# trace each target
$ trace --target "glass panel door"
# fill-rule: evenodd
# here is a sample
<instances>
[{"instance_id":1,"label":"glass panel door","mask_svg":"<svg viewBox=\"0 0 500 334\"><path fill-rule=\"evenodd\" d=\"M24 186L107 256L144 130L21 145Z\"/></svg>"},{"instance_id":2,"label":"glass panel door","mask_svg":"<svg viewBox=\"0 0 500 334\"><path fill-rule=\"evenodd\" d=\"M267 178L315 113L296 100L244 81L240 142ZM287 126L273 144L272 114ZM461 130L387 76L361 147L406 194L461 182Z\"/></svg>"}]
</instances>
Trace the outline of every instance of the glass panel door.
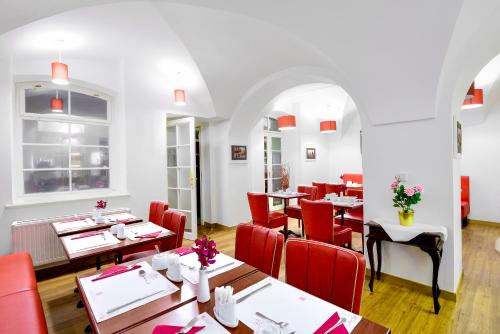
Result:
<instances>
[{"instance_id":1,"label":"glass panel door","mask_svg":"<svg viewBox=\"0 0 500 334\"><path fill-rule=\"evenodd\" d=\"M195 122L193 117L189 117L171 121L167 121L167 164L168 186L168 196L169 208L184 212L187 217L184 237L191 240L197 239L197 214L196 192L195 133Z\"/></svg>"},{"instance_id":2,"label":"glass panel door","mask_svg":"<svg viewBox=\"0 0 500 334\"><path fill-rule=\"evenodd\" d=\"M275 192L281 190L281 178L280 171L282 160L282 139L280 134L268 133L264 139L264 152L265 174L265 188L266 192ZM282 200L274 198L269 199L270 210L276 210L283 209L284 206Z\"/></svg>"}]
</instances>

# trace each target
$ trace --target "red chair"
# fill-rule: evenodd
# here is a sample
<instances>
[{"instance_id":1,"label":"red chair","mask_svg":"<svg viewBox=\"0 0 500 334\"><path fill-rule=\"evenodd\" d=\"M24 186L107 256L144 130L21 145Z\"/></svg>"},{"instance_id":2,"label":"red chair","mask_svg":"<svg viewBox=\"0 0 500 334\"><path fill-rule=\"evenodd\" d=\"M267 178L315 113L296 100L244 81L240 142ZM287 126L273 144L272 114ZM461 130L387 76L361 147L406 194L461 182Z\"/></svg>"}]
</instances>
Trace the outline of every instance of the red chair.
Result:
<instances>
[{"instance_id":1,"label":"red chair","mask_svg":"<svg viewBox=\"0 0 500 334\"><path fill-rule=\"evenodd\" d=\"M347 245L348 249L351 247L352 237L352 231L350 227L334 224L333 220L334 214L334 208L332 203L325 201L316 201L304 200L301 202L302 208L303 224L304 226L306 239L333 244L339 246Z\"/></svg>"},{"instance_id":2,"label":"red chair","mask_svg":"<svg viewBox=\"0 0 500 334\"><path fill-rule=\"evenodd\" d=\"M236 232L235 258L248 264L273 277L278 278L279 274L284 240L283 235L273 230L256 225L243 223L238 226Z\"/></svg>"},{"instance_id":3,"label":"red chair","mask_svg":"<svg viewBox=\"0 0 500 334\"><path fill-rule=\"evenodd\" d=\"M328 184L328 182L325 186L326 190L326 194L335 193L339 196L340 196L341 192L344 193L345 193L346 189L346 185L344 184Z\"/></svg>"},{"instance_id":4,"label":"red chair","mask_svg":"<svg viewBox=\"0 0 500 334\"><path fill-rule=\"evenodd\" d=\"M363 174L347 173L340 175L340 177L344 183L348 183L346 182L351 181L352 183L363 184Z\"/></svg>"},{"instance_id":5,"label":"red chair","mask_svg":"<svg viewBox=\"0 0 500 334\"><path fill-rule=\"evenodd\" d=\"M312 182L312 185L317 187L317 194L316 198L319 200L324 199L326 194L326 183Z\"/></svg>"},{"instance_id":6,"label":"red chair","mask_svg":"<svg viewBox=\"0 0 500 334\"><path fill-rule=\"evenodd\" d=\"M461 176L461 210L462 226L463 226L467 225L468 221L468 216L470 212L470 183L469 176Z\"/></svg>"},{"instance_id":7,"label":"red chair","mask_svg":"<svg viewBox=\"0 0 500 334\"><path fill-rule=\"evenodd\" d=\"M167 202L157 201L153 201L150 203L149 216L149 222L152 222L158 225L162 224L163 213L167 210L168 210L168 204Z\"/></svg>"},{"instance_id":8,"label":"red chair","mask_svg":"<svg viewBox=\"0 0 500 334\"><path fill-rule=\"evenodd\" d=\"M264 193L257 193L247 192L247 196L249 203L253 223L256 225L268 228L277 228L283 226L284 229L285 239L288 235L288 215L278 212L269 212L269 204L268 195Z\"/></svg>"},{"instance_id":9,"label":"red chair","mask_svg":"<svg viewBox=\"0 0 500 334\"><path fill-rule=\"evenodd\" d=\"M301 227L302 213L300 204L303 199L316 200L317 196L317 187L315 186L307 186L301 185L297 187L297 192L310 194L310 196L306 197L300 198L297 200L297 204L293 205L288 205L286 209L286 213L288 217L297 219L298 221L298 226ZM302 225L302 234L304 234L303 223Z\"/></svg>"},{"instance_id":10,"label":"red chair","mask_svg":"<svg viewBox=\"0 0 500 334\"><path fill-rule=\"evenodd\" d=\"M287 283L326 301L334 304L354 313L359 314L366 267L364 256L354 251L315 241L294 238L290 238L286 243L286 259L285 267Z\"/></svg>"},{"instance_id":11,"label":"red chair","mask_svg":"<svg viewBox=\"0 0 500 334\"><path fill-rule=\"evenodd\" d=\"M356 232L361 234L362 244L362 251L364 254L364 217L363 206L357 208L351 209L344 214L344 225L352 229L352 231ZM346 189L346 196L355 196L359 199L363 199L363 190L359 189ZM341 219L339 215L335 219L336 224L341 224Z\"/></svg>"}]
</instances>

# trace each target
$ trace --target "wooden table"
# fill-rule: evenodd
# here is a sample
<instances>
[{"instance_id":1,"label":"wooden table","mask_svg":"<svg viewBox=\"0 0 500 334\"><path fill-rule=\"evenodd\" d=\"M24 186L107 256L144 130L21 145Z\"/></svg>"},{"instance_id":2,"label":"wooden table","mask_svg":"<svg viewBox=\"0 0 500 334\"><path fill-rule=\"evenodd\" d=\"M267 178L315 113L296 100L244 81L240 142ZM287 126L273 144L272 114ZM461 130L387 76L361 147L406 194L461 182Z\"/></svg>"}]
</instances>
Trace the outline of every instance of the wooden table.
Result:
<instances>
[{"instance_id":1,"label":"wooden table","mask_svg":"<svg viewBox=\"0 0 500 334\"><path fill-rule=\"evenodd\" d=\"M340 214L341 218L341 225L344 225L344 218L345 212L347 209L351 209L358 208L363 206L363 202L361 201L357 201L353 203L346 202L342 201L330 201L334 206L337 211Z\"/></svg>"},{"instance_id":2,"label":"wooden table","mask_svg":"<svg viewBox=\"0 0 500 334\"><path fill-rule=\"evenodd\" d=\"M113 222L98 224L91 226L86 226L69 229L61 231L57 231L55 224L57 224L61 223L60 221L58 222L52 222L51 225L58 237L60 237L74 234L105 229L110 227L113 225L117 224L117 222ZM121 222L119 223L128 224L139 223L143 221L141 218L137 218L126 221ZM84 218L80 220L83 220L87 217L84 217ZM113 214L108 215L111 216L115 214Z\"/></svg>"},{"instance_id":3,"label":"wooden table","mask_svg":"<svg viewBox=\"0 0 500 334\"><path fill-rule=\"evenodd\" d=\"M145 245L153 243L170 238L177 235L173 232L168 230L164 233L155 238L145 238L133 240L126 238L124 240L120 240L120 243L108 245L79 252L73 253L69 252L65 241L74 237L78 236L78 234L68 236L60 237L61 242L63 246L65 252L70 262L81 260L81 259L95 257L96 259L96 265L97 269L100 269L100 256L107 254L118 254L125 249L137 246ZM135 225L129 225L132 227Z\"/></svg>"},{"instance_id":4,"label":"wooden table","mask_svg":"<svg viewBox=\"0 0 500 334\"><path fill-rule=\"evenodd\" d=\"M422 233L407 242L393 241L381 226L375 222L372 221L365 224L369 227L369 232L367 236L367 244L371 273L369 285L370 291L373 291L373 286L375 275L375 266L373 252L373 247L376 242L377 249L377 260L378 264L376 274L377 280L380 280L382 260L381 243L384 241L419 247L423 251L429 254L432 260L433 266L432 291L434 306L434 310L435 314L439 314L440 306L438 299L440 292L438 281L439 268L442 256L444 241L438 233Z\"/></svg>"},{"instance_id":5,"label":"wooden table","mask_svg":"<svg viewBox=\"0 0 500 334\"><path fill-rule=\"evenodd\" d=\"M152 333L155 326L163 324L185 324L194 317L199 314L206 312L215 319L213 311L215 300L214 293L212 292L210 301L204 304L200 304L195 300L184 305L169 312L144 322L137 326L126 331L125 334L135 334ZM363 317L359 324L353 329L352 334L370 333L371 334L386 334L391 333L390 329L384 327ZM269 276L259 271L255 272L235 280L231 285L236 293L268 277ZM239 326L233 329L225 327L230 333L247 334L253 333L253 330L240 321Z\"/></svg>"},{"instance_id":6,"label":"wooden table","mask_svg":"<svg viewBox=\"0 0 500 334\"><path fill-rule=\"evenodd\" d=\"M82 287L80 280L85 277L94 276L102 271L92 273L77 275L76 280L81 296L93 332L98 334L122 332L155 318L161 317L162 315L192 302L196 304L197 292L197 285L192 284L186 280L182 283L174 283L181 289L176 292L158 299L147 304L98 323L95 318L90 307L86 294ZM224 272L209 279L209 287L212 292L218 286L229 284L258 271L253 267L244 263L242 265L228 271ZM141 259L123 264L128 265L139 262L146 261L151 264L151 257ZM159 271L162 275L166 276L166 271ZM143 332L148 334L151 332Z\"/></svg>"},{"instance_id":7,"label":"wooden table","mask_svg":"<svg viewBox=\"0 0 500 334\"><path fill-rule=\"evenodd\" d=\"M298 199L307 197L311 196L309 195L311 194L294 192L293 193L277 192L271 192L273 193L268 193L267 195L272 198L282 199L284 202L284 214L288 213L287 212L287 208L289 204L289 200L292 199ZM288 230L287 232L287 236L292 235L296 237L300 237L301 236L292 231ZM282 233L285 234L285 230L281 230Z\"/></svg>"}]
</instances>

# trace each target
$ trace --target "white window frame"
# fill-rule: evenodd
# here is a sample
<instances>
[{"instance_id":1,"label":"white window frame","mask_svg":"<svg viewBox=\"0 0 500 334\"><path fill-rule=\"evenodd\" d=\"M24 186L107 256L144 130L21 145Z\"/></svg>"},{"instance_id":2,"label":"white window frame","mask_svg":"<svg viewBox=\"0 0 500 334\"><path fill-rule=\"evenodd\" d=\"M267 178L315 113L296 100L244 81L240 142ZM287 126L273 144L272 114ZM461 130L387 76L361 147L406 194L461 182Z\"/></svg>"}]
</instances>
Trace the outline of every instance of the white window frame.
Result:
<instances>
[{"instance_id":1,"label":"white window frame","mask_svg":"<svg viewBox=\"0 0 500 334\"><path fill-rule=\"evenodd\" d=\"M33 81L31 82L18 82L15 86L17 108L13 118L14 140L12 165L13 185L13 196L14 202L29 200L27 201L36 200L42 201L46 199L63 196L68 196L82 198L91 198L97 195L104 194L109 194L114 187L112 165L111 159L113 155L112 151L113 141L111 137L111 131L114 97L110 95L97 90L79 85L74 85L62 86L42 81ZM95 125L108 126L108 145L78 145L78 147L108 147L109 161L108 167L75 168L71 167L71 145L69 145L68 160L68 168L56 168L46 169L51 171L68 170L69 174L69 191L24 194L24 172L31 169L24 169L23 158L24 147L23 136L23 120L29 120L55 122L70 124ZM104 120L87 118L73 115L70 114L71 94L68 94L68 114L39 114L27 113L25 110L25 90L32 88L42 88L57 89L70 91L98 97L107 101L107 118ZM109 176L108 188L100 188L80 190L72 190L72 170L108 170ZM40 146L51 146L51 144L40 144ZM42 171L45 169L35 169Z\"/></svg>"}]
</instances>

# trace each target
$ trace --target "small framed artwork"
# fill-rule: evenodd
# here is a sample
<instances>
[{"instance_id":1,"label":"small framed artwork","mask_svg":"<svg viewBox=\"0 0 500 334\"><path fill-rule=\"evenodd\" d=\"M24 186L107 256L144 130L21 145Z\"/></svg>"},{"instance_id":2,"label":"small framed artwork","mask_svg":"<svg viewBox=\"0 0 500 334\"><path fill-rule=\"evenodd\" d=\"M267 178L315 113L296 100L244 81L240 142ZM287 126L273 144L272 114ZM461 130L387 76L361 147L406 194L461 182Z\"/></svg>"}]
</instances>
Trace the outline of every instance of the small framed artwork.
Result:
<instances>
[{"instance_id":1,"label":"small framed artwork","mask_svg":"<svg viewBox=\"0 0 500 334\"><path fill-rule=\"evenodd\" d=\"M231 145L231 159L232 161L245 162L247 159L247 146L241 145Z\"/></svg>"},{"instance_id":2,"label":"small framed artwork","mask_svg":"<svg viewBox=\"0 0 500 334\"><path fill-rule=\"evenodd\" d=\"M457 158L461 158L462 152L462 126L460 122L456 120L455 119L455 124L456 124L455 128L456 146L456 156Z\"/></svg>"},{"instance_id":3,"label":"small framed artwork","mask_svg":"<svg viewBox=\"0 0 500 334\"><path fill-rule=\"evenodd\" d=\"M306 148L306 160L309 161L316 160L316 149L314 148Z\"/></svg>"}]
</instances>

